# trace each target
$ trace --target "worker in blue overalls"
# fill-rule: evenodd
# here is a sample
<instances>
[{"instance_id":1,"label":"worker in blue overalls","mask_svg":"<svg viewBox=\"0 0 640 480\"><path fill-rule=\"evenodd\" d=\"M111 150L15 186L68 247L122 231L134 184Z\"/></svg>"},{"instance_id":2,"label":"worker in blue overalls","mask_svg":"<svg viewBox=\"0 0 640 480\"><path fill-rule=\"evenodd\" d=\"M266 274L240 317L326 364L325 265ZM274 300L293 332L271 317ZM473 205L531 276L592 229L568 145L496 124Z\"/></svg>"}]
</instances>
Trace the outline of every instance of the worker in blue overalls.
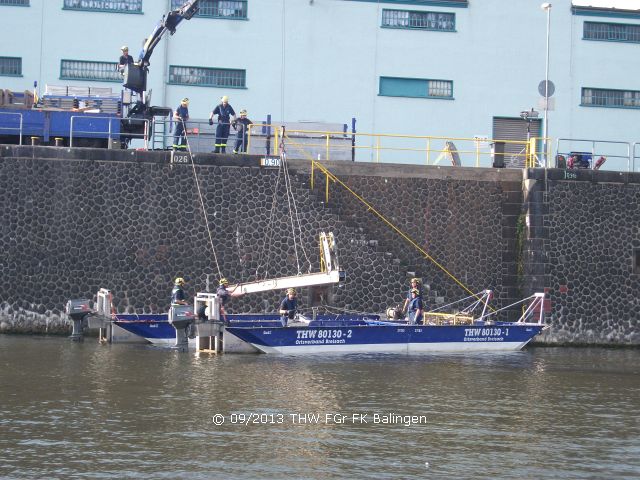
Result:
<instances>
[{"instance_id":1,"label":"worker in blue overalls","mask_svg":"<svg viewBox=\"0 0 640 480\"><path fill-rule=\"evenodd\" d=\"M179 107L174 111L173 119L176 123L173 146L173 150L185 150L187 146L186 143L186 122L189 118L189 113L188 108L189 102L189 98L183 98Z\"/></svg>"},{"instance_id":2,"label":"worker in blue overalls","mask_svg":"<svg viewBox=\"0 0 640 480\"><path fill-rule=\"evenodd\" d=\"M227 325L229 325L229 321L227 317L226 310L226 305L231 297L235 297L242 296L242 292L235 292L239 285L237 285L232 291L228 290L229 282L226 278L222 278L219 282L219 286L216 291L216 295L220 300L220 316L223 322Z\"/></svg>"},{"instance_id":3,"label":"worker in blue overalls","mask_svg":"<svg viewBox=\"0 0 640 480\"><path fill-rule=\"evenodd\" d=\"M234 146L233 153L235 154L239 153L243 153L247 151L248 139L248 131L249 127L253 122L247 118L247 113L246 109L242 109L239 113L239 117L235 123L233 123L234 128L237 130L235 148Z\"/></svg>"},{"instance_id":4,"label":"worker in blue overalls","mask_svg":"<svg viewBox=\"0 0 640 480\"><path fill-rule=\"evenodd\" d=\"M286 297L280 302L279 312L281 315L282 326L286 326L289 320L293 320L295 316L297 309L297 303L296 292L294 288L288 288Z\"/></svg>"},{"instance_id":5,"label":"worker in blue overalls","mask_svg":"<svg viewBox=\"0 0 640 480\"><path fill-rule=\"evenodd\" d=\"M181 277L177 277L174 282L174 286L171 293L171 305L187 305L186 297L184 291L184 287L186 280Z\"/></svg>"},{"instance_id":6,"label":"worker in blue overalls","mask_svg":"<svg viewBox=\"0 0 640 480\"><path fill-rule=\"evenodd\" d=\"M412 298L409 303L408 308L409 324L422 324L423 305L419 289L414 288L411 291Z\"/></svg>"},{"instance_id":7,"label":"worker in blue overalls","mask_svg":"<svg viewBox=\"0 0 640 480\"><path fill-rule=\"evenodd\" d=\"M221 103L215 107L210 116L208 124L213 125L213 120L215 115L218 115L218 123L216 129L216 140L214 153L225 153L226 151L227 142L229 135L231 122L235 122L236 120L235 112L233 108L228 102L228 96L223 96L221 99ZM230 120L232 116L234 120Z\"/></svg>"},{"instance_id":8,"label":"worker in blue overalls","mask_svg":"<svg viewBox=\"0 0 640 480\"><path fill-rule=\"evenodd\" d=\"M419 296L421 296L421 284L420 279L413 277L415 278L411 278L410 283L410 287L407 293L404 304L402 309L403 313L407 312L407 308L412 298L412 291L413 289L417 289L419 293Z\"/></svg>"}]
</instances>

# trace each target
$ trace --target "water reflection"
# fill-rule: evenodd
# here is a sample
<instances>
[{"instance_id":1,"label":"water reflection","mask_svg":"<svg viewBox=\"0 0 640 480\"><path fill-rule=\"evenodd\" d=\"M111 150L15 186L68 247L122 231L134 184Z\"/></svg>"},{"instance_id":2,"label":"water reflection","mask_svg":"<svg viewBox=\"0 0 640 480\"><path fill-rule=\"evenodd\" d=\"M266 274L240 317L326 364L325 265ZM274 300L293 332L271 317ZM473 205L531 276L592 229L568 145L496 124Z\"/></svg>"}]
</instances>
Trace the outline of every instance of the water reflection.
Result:
<instances>
[{"instance_id":1,"label":"water reflection","mask_svg":"<svg viewBox=\"0 0 640 480\"><path fill-rule=\"evenodd\" d=\"M571 349L538 349L502 354L414 356L390 355L303 358L256 355L197 356L152 347L123 345L72 344L63 338L0 337L0 364L2 368L2 401L0 405L0 447L4 453L0 478L84 477L195 478L404 478L421 475L445 478L608 478L638 475L640 468L638 400L640 392L640 350ZM428 423L409 426L373 423L373 414L425 415ZM230 422L241 415L263 414L262 421L246 425ZM220 413L226 422L215 426L211 418ZM319 415L315 420L302 421L302 415Z\"/></svg>"}]
</instances>

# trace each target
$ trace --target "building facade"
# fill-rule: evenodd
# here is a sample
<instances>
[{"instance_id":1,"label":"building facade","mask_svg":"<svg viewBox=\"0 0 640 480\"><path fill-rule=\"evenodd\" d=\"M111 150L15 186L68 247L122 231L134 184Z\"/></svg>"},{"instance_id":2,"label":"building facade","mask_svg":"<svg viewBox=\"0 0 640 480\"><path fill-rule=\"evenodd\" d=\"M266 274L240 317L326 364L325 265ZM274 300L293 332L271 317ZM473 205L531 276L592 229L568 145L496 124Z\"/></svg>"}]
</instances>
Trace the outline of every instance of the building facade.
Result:
<instances>
[{"instance_id":1,"label":"building facade","mask_svg":"<svg viewBox=\"0 0 640 480\"><path fill-rule=\"evenodd\" d=\"M455 138L516 139L544 134L544 104L540 85L547 77L554 83L548 107L548 133L554 151L596 150L609 156L608 168L626 170L625 152L640 140L640 84L637 61L640 50L640 8L626 10L556 2L548 12L535 0L201 0L201 12L190 21L181 23L175 35L164 37L151 59L148 89L152 91L152 104L177 107L181 98L189 96L191 117L206 118L223 94L237 110L246 107L253 122L271 117L273 123L306 121L347 124L350 130L354 118L357 132ZM0 0L0 12L6 24L0 33L0 88L20 91L31 88L37 80L42 94L45 85L111 86L117 92L122 81L115 67L123 44L135 58L162 15L183 3L179 0ZM411 148L407 152L374 159L424 164L425 158ZM374 160L373 149L359 150L357 160ZM524 120L521 111L539 111L538 118ZM376 142L375 137L358 137L359 145ZM599 140L597 147L574 139ZM463 156L463 164L471 166L473 161Z\"/></svg>"}]
</instances>

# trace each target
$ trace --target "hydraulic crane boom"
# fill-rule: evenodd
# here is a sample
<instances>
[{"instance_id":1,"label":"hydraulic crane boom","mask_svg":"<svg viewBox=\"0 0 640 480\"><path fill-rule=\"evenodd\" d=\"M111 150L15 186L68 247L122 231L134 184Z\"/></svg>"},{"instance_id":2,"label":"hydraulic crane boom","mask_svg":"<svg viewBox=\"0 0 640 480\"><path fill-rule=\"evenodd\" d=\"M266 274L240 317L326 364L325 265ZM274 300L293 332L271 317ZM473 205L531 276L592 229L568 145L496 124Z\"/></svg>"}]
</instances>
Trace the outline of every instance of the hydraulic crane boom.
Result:
<instances>
[{"instance_id":1,"label":"hydraulic crane boom","mask_svg":"<svg viewBox=\"0 0 640 480\"><path fill-rule=\"evenodd\" d=\"M188 0L179 8L170 12L162 18L146 41L143 50L143 56L140 62L136 64L129 64L125 71L124 82L124 87L140 94L144 93L146 90L147 77L150 58L155 48L164 35L168 32L173 36L179 23L185 20L190 20L199 10L199 0Z\"/></svg>"}]
</instances>

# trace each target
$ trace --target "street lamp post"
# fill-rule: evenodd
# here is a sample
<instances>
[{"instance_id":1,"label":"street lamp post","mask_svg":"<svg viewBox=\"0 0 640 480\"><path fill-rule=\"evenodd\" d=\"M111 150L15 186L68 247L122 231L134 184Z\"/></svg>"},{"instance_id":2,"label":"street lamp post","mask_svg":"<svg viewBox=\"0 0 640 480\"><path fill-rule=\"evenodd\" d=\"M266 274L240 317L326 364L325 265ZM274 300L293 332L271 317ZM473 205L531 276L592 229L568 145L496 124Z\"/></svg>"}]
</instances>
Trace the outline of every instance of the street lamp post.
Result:
<instances>
[{"instance_id":1,"label":"street lamp post","mask_svg":"<svg viewBox=\"0 0 640 480\"><path fill-rule=\"evenodd\" d=\"M545 10L547 14L546 39L546 50L545 73L545 86L544 90L545 94L544 105L544 147L545 167L549 166L548 157L548 113L549 91L549 67L550 37L550 13L553 4L546 2L541 5L542 10Z\"/></svg>"}]
</instances>

